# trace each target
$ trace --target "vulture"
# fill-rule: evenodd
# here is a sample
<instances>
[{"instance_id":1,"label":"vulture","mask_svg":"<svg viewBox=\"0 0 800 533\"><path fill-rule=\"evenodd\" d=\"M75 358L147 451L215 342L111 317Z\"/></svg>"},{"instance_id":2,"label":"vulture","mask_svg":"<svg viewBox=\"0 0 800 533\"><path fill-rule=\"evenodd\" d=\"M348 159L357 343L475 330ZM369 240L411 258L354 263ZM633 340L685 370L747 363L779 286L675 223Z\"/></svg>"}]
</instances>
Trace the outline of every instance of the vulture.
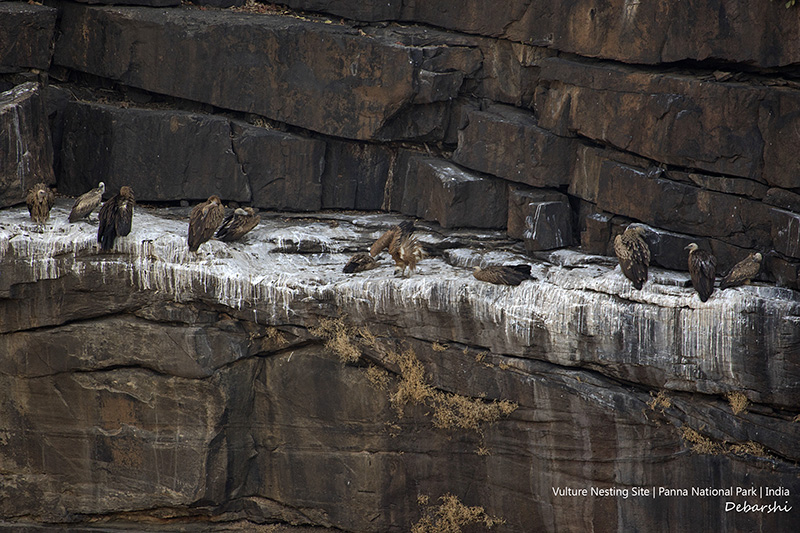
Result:
<instances>
[{"instance_id":1,"label":"vulture","mask_svg":"<svg viewBox=\"0 0 800 533\"><path fill-rule=\"evenodd\" d=\"M43 225L49 217L50 210L54 204L55 199L53 191L44 183L39 182L27 192L26 203L32 220L39 225Z\"/></svg>"},{"instance_id":2,"label":"vulture","mask_svg":"<svg viewBox=\"0 0 800 533\"><path fill-rule=\"evenodd\" d=\"M707 301L714 290L714 283L716 271L716 258L710 253L700 249L696 243L691 243L684 249L689 250L688 265L692 283L702 302Z\"/></svg>"},{"instance_id":3,"label":"vulture","mask_svg":"<svg viewBox=\"0 0 800 533\"><path fill-rule=\"evenodd\" d=\"M395 274L405 276L407 268L409 275L414 272L417 262L423 259L425 255L422 247L418 240L409 234L402 236L393 240L389 247L389 252L395 262L396 268Z\"/></svg>"},{"instance_id":4,"label":"vulture","mask_svg":"<svg viewBox=\"0 0 800 533\"><path fill-rule=\"evenodd\" d=\"M359 252L352 256L344 267L343 270L344 273L354 273L369 270L377 267L378 263L370 253L364 252Z\"/></svg>"},{"instance_id":5,"label":"vulture","mask_svg":"<svg viewBox=\"0 0 800 533\"><path fill-rule=\"evenodd\" d=\"M730 287L734 287L747 284L758 274L761 266L762 254L758 253L752 253L746 258L735 265L725 277L721 280L720 289L725 289Z\"/></svg>"},{"instance_id":6,"label":"vulture","mask_svg":"<svg viewBox=\"0 0 800 533\"><path fill-rule=\"evenodd\" d=\"M648 269L650 261L650 251L648 246L642 237L645 231L644 227L640 226L631 226L629 225L621 235L617 235L614 241L614 249L622 271L626 277L630 279L637 290L642 288L648 277Z\"/></svg>"},{"instance_id":7,"label":"vulture","mask_svg":"<svg viewBox=\"0 0 800 533\"><path fill-rule=\"evenodd\" d=\"M399 224L394 226L387 231L372 244L369 254L373 257L377 257L378 254L388 247L390 255L393 246L397 247L403 238L410 237L415 228L413 221L404 221Z\"/></svg>"},{"instance_id":8,"label":"vulture","mask_svg":"<svg viewBox=\"0 0 800 533\"><path fill-rule=\"evenodd\" d=\"M474 267L473 272L473 276L478 280L496 284L500 284L516 286L526 279L532 279L530 272L532 267L528 264L519 264L517 265L492 265L485 268Z\"/></svg>"},{"instance_id":9,"label":"vulture","mask_svg":"<svg viewBox=\"0 0 800 533\"><path fill-rule=\"evenodd\" d=\"M101 245L102 250L109 250L113 248L116 237L126 236L130 233L135 202L133 190L128 186L122 186L118 194L114 196L104 203L99 213L98 237L98 241Z\"/></svg>"},{"instance_id":10,"label":"vulture","mask_svg":"<svg viewBox=\"0 0 800 533\"><path fill-rule=\"evenodd\" d=\"M222 222L222 224L216 232L216 238L225 242L229 242L238 240L258 225L260 221L260 216L255 214L254 208L249 207L235 209L232 213L226 216Z\"/></svg>"},{"instance_id":11,"label":"vulture","mask_svg":"<svg viewBox=\"0 0 800 533\"><path fill-rule=\"evenodd\" d=\"M91 190L85 193L78 198L74 204L68 218L69 222L73 223L90 215L102 202L102 196L105 191L105 186L103 182L99 182L98 187Z\"/></svg>"},{"instance_id":12,"label":"vulture","mask_svg":"<svg viewBox=\"0 0 800 533\"><path fill-rule=\"evenodd\" d=\"M416 238L412 236L414 229L414 221L404 221L399 224L392 227L374 242L370 249L369 253L372 257L376 257L380 253L387 248L396 265L396 275L405 275L407 269L409 273L411 273L415 270L417 262L421 260L424 256L424 252L421 245Z\"/></svg>"},{"instance_id":13,"label":"vulture","mask_svg":"<svg viewBox=\"0 0 800 533\"><path fill-rule=\"evenodd\" d=\"M195 206L191 211L188 232L188 244L190 251L197 252L198 248L213 237L215 232L223 220L225 213L225 209L220 198L216 195L212 195L204 202Z\"/></svg>"}]
</instances>

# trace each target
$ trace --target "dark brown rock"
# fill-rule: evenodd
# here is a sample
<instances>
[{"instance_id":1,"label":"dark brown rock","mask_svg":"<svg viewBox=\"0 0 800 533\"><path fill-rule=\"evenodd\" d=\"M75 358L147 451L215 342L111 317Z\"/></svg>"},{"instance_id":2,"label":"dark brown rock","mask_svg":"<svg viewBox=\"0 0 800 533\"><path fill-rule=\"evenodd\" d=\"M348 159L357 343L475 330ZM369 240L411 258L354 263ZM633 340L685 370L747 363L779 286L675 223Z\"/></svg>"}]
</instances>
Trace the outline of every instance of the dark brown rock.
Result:
<instances>
[{"instance_id":1,"label":"dark brown rock","mask_svg":"<svg viewBox=\"0 0 800 533\"><path fill-rule=\"evenodd\" d=\"M0 2L0 73L16 71L22 69L37 69L44 70L49 67L53 51L53 45L57 13L55 8L21 2Z\"/></svg>"},{"instance_id":2,"label":"dark brown rock","mask_svg":"<svg viewBox=\"0 0 800 533\"><path fill-rule=\"evenodd\" d=\"M790 211L797 213L800 213L800 194L795 193L784 189L775 188L771 188L766 192L763 202Z\"/></svg>"},{"instance_id":3,"label":"dark brown rock","mask_svg":"<svg viewBox=\"0 0 800 533\"><path fill-rule=\"evenodd\" d=\"M341 24L295 18L179 8L162 11L143 8L107 9L64 4L60 36L54 61L58 65L118 81L126 85L235 110L255 113L269 118L327 134L356 139L373 139L402 109L452 99L459 74L449 73L470 63L473 70L480 66L480 53L474 46L437 44L430 36L418 46L412 29L409 37L401 31L376 30L370 35L362 35L355 29ZM425 71L441 74L426 92L420 93L419 79ZM80 28L87 28L85 39Z\"/></svg>"},{"instance_id":4,"label":"dark brown rock","mask_svg":"<svg viewBox=\"0 0 800 533\"><path fill-rule=\"evenodd\" d=\"M606 160L601 166L597 181L597 205L600 209L619 214L663 229L694 235L719 238L742 248L758 249L770 242L770 230L767 207L756 201L703 189L663 178L660 169L645 170Z\"/></svg>"},{"instance_id":5,"label":"dark brown rock","mask_svg":"<svg viewBox=\"0 0 800 533\"><path fill-rule=\"evenodd\" d=\"M308 11L322 12L362 21L374 21L397 20L401 12L403 0L364 0L360 1L346 0L282 0L276 3L296 9Z\"/></svg>"},{"instance_id":6,"label":"dark brown rock","mask_svg":"<svg viewBox=\"0 0 800 533\"><path fill-rule=\"evenodd\" d=\"M177 199L205 199L214 194L225 200L251 202L250 186L232 147L230 122L222 117L171 110L121 107L103 104L71 102L66 111L61 158L62 174L59 178L60 192L78 196L101 181L105 182L107 191L115 191L125 184L134 188L137 201L173 201Z\"/></svg>"},{"instance_id":7,"label":"dark brown rock","mask_svg":"<svg viewBox=\"0 0 800 533\"><path fill-rule=\"evenodd\" d=\"M30 187L39 182L44 182L49 185L54 183L52 146L46 111L41 87L31 81L0 94L0 208L23 202Z\"/></svg>"},{"instance_id":8,"label":"dark brown rock","mask_svg":"<svg viewBox=\"0 0 800 533\"><path fill-rule=\"evenodd\" d=\"M780 209L772 208L770 212L772 227L771 235L774 248L779 253L792 258L800 258L800 214Z\"/></svg>"},{"instance_id":9,"label":"dark brown rock","mask_svg":"<svg viewBox=\"0 0 800 533\"><path fill-rule=\"evenodd\" d=\"M482 0L440 0L436 2L409 2L404 7L403 18L459 31L504 38L591 57L602 57L628 63L649 64L676 62L684 60L717 60L769 67L795 64L798 60L797 44L800 40L800 31L779 4L768 6L730 4L726 2L695 0L673 4L660 3L639 5L633 10L623 1L615 0L601 6L588 0L566 3L549 0L513 0L504 4L504 9L495 9L495 4ZM675 20L707 22L703 24L673 24Z\"/></svg>"},{"instance_id":10,"label":"dark brown rock","mask_svg":"<svg viewBox=\"0 0 800 533\"><path fill-rule=\"evenodd\" d=\"M92 5L109 5L132 6L163 7L172 7L180 5L180 0L74 0L77 2ZM235 4L225 5L226 0L200 0L195 4L200 5L207 5L215 7L230 7ZM237 5L243 5L243 1Z\"/></svg>"},{"instance_id":11,"label":"dark brown rock","mask_svg":"<svg viewBox=\"0 0 800 533\"><path fill-rule=\"evenodd\" d=\"M459 131L458 148L452 157L455 162L468 168L536 187L555 187L569 183L570 165L575 158L576 141L559 137L538 127L533 114L508 106L493 105L484 111L475 110L467 113L467 124Z\"/></svg>"},{"instance_id":12,"label":"dark brown rock","mask_svg":"<svg viewBox=\"0 0 800 533\"><path fill-rule=\"evenodd\" d=\"M509 191L508 218L507 231L510 237L522 240L527 251L541 251L571 246L573 242L572 220L573 214L567 196L554 190L540 190L517 186L510 186Z\"/></svg>"},{"instance_id":13,"label":"dark brown rock","mask_svg":"<svg viewBox=\"0 0 800 533\"><path fill-rule=\"evenodd\" d=\"M233 137L232 144L238 163L250 184L253 206L261 208L279 210L310 211L321 209L322 191L321 177L324 164L325 142L279 131L262 128L235 121L231 129Z\"/></svg>"},{"instance_id":14,"label":"dark brown rock","mask_svg":"<svg viewBox=\"0 0 800 533\"><path fill-rule=\"evenodd\" d=\"M505 228L507 223L508 198L505 183L499 180L470 173L446 161L430 157L415 157L409 161L408 175L413 177L413 181L406 179L401 212L428 220L437 222L446 228L464 227L487 228Z\"/></svg>"},{"instance_id":15,"label":"dark brown rock","mask_svg":"<svg viewBox=\"0 0 800 533\"><path fill-rule=\"evenodd\" d=\"M612 215L605 213L591 213L582 219L583 229L581 232L581 249L585 252L590 254L605 255L612 255L614 251L609 249L609 243L613 242L611 234L611 225Z\"/></svg>"},{"instance_id":16,"label":"dark brown rock","mask_svg":"<svg viewBox=\"0 0 800 533\"><path fill-rule=\"evenodd\" d=\"M185 227L147 207L139 210L131 241L122 254L96 255L92 227L76 226L72 233L18 234L9 230L24 208L0 212L0 284L0 399L3 403L0 490L0 514L16 518L13 526L91 528L95 526L214 532L212 521L249 520L242 528L273 521L367 532L404 531L421 517L418 496L449 493L506 521L492 529L504 533L557 527L656 530L668 519L672 527L711 529L723 522L737 530L791 530L791 513L724 513L725 497L568 497L555 494L552 487L574 486L576 479L598 488L664 487L795 486L800 456L793 419L800 394L798 303L795 292L762 285L718 292L703 305L673 276L666 285L654 279L634 296L617 281L622 275L599 263L565 268L532 260L539 278L516 289L484 285L435 256L426 260L427 275L398 280L388 276L357 282L339 272L344 253L333 253L307 269L285 270L297 258L275 250L270 261L257 260L260 251L211 241L229 254L216 254L208 268L191 268L181 253ZM469 414L502 399L517 402L511 414L469 428L440 428L431 418L448 402L472 407L453 418L469 423ZM355 364L343 363L335 347L308 330L327 318L347 315L335 328L360 354ZM423 389L437 396L416 404L398 391L417 382L394 354L403 353L417 362ZM343 234L339 228L302 216L302 230L323 238ZM754 404L736 415L721 394L741 390ZM715 455L694 451L690 429L700 433ZM269 219L266 234L288 228L283 220ZM442 242L463 232L441 230ZM749 503L772 503L772 498L747 498ZM55 208L65 213L70 203L60 199ZM494 250L499 241L489 238L484 251ZM663 390L659 403L648 391ZM598 461L587 472L587 456ZM800 504L792 492L787 505Z\"/></svg>"},{"instance_id":17,"label":"dark brown rock","mask_svg":"<svg viewBox=\"0 0 800 533\"><path fill-rule=\"evenodd\" d=\"M335 141L328 141L325 159L325 166L322 176L322 208L377 210L383 206L387 179L395 158L395 152L389 148L378 145Z\"/></svg>"},{"instance_id":18,"label":"dark brown rock","mask_svg":"<svg viewBox=\"0 0 800 533\"><path fill-rule=\"evenodd\" d=\"M535 88L538 84L539 73L538 62L543 58L552 56L554 52L543 48L531 46L525 44L493 39L480 39L479 45L483 55L482 69L474 75L475 87L470 87L470 91L477 96L527 109L532 106Z\"/></svg>"},{"instance_id":19,"label":"dark brown rock","mask_svg":"<svg viewBox=\"0 0 800 533\"><path fill-rule=\"evenodd\" d=\"M740 83L722 83L683 75L648 72L615 65L592 65L560 59L542 60L541 78L548 81L549 89L540 89L537 98L540 125L560 135L577 134L665 163L758 180L765 180L768 184L786 188L797 187L798 165L788 132L797 126L800 119L800 98L796 92L777 87L766 87Z\"/></svg>"}]
</instances>

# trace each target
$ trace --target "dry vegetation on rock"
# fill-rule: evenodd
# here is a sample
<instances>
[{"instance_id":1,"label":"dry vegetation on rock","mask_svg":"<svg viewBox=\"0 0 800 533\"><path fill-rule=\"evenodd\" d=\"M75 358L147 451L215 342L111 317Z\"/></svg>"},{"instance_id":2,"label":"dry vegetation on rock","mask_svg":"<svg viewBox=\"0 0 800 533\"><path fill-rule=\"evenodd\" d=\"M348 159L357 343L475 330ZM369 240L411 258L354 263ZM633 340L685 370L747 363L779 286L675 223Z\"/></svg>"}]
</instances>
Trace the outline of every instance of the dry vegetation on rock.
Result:
<instances>
[{"instance_id":1,"label":"dry vegetation on rock","mask_svg":"<svg viewBox=\"0 0 800 533\"><path fill-rule=\"evenodd\" d=\"M411 527L411 533L461 533L464 526L477 525L490 529L496 525L504 523L503 519L491 516L486 513L483 507L475 506L471 507L465 505L455 496L451 494L446 494L439 498L440 504L436 506L428 506L423 517ZM428 497L422 497L417 500L423 505L427 505Z\"/></svg>"}]
</instances>

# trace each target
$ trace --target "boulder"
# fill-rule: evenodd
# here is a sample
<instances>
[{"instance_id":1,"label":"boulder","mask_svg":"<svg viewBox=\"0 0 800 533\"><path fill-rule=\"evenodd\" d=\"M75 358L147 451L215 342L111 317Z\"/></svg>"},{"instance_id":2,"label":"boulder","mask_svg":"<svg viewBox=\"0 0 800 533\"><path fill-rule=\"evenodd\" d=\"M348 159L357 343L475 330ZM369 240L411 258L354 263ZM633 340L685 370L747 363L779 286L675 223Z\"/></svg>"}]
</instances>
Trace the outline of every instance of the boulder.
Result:
<instances>
[{"instance_id":1,"label":"boulder","mask_svg":"<svg viewBox=\"0 0 800 533\"><path fill-rule=\"evenodd\" d=\"M219 116L164 109L123 107L115 105L84 102L70 102L65 113L61 157L62 173L59 177L60 192L72 195L82 194L103 180L107 189L107 196L114 195L122 185L132 186L138 201L173 201L177 199L204 200L215 193L225 200L250 202L252 198L250 186L232 146L230 121Z\"/></svg>"},{"instance_id":2,"label":"boulder","mask_svg":"<svg viewBox=\"0 0 800 533\"><path fill-rule=\"evenodd\" d=\"M0 73L29 69L47 70L50 65L53 52L53 46L57 14L56 8L22 2L5 2L0 2Z\"/></svg>"},{"instance_id":3,"label":"boulder","mask_svg":"<svg viewBox=\"0 0 800 533\"><path fill-rule=\"evenodd\" d=\"M397 154L391 149L382 145L336 141L332 140L327 143L324 170L322 176L322 208L373 210L381 209L383 205L387 179Z\"/></svg>"},{"instance_id":4,"label":"boulder","mask_svg":"<svg viewBox=\"0 0 800 533\"><path fill-rule=\"evenodd\" d=\"M510 237L522 240L526 249L530 252L548 250L571 246L573 242L572 220L573 215L568 198L565 194L552 190L531 189L526 187L516 186L509 186L509 193L507 233Z\"/></svg>"},{"instance_id":5,"label":"boulder","mask_svg":"<svg viewBox=\"0 0 800 533\"><path fill-rule=\"evenodd\" d=\"M533 114L508 106L494 105L485 110L474 110L467 113L467 123L459 130L458 147L453 156L454 162L471 169L535 187L557 187L569 183L570 164L575 158L576 141L554 135L538 127Z\"/></svg>"},{"instance_id":6,"label":"boulder","mask_svg":"<svg viewBox=\"0 0 800 533\"><path fill-rule=\"evenodd\" d=\"M0 208L23 202L30 187L39 182L44 182L51 186L54 182L52 145L45 106L41 88L37 83L29 82L0 94L0 162Z\"/></svg>"},{"instance_id":7,"label":"boulder","mask_svg":"<svg viewBox=\"0 0 800 533\"><path fill-rule=\"evenodd\" d=\"M482 176L466 171L447 161L431 157L415 157L409 161L408 176L413 177L406 180L401 212L439 223L444 228L466 227L483 228L505 228L507 223L508 201L506 186L501 180Z\"/></svg>"},{"instance_id":8,"label":"boulder","mask_svg":"<svg viewBox=\"0 0 800 533\"><path fill-rule=\"evenodd\" d=\"M110 79L133 87L238 111L243 111L330 135L354 139L384 138L379 132L401 112L411 108L457 97L459 69L476 70L480 67L480 51L472 44L454 42L425 29L375 29L369 34L341 23L296 17L263 16L227 11L180 8L167 10L139 8L108 9L65 3L54 61L57 65ZM420 78L437 80L421 92Z\"/></svg>"},{"instance_id":9,"label":"boulder","mask_svg":"<svg viewBox=\"0 0 800 533\"><path fill-rule=\"evenodd\" d=\"M231 127L232 137L232 147L238 163L252 190L252 202L255 207L277 210L312 211L320 209L322 200L322 190L321 177L323 169L326 144L322 141L284 132L254 126L240 122L233 122Z\"/></svg>"}]
</instances>

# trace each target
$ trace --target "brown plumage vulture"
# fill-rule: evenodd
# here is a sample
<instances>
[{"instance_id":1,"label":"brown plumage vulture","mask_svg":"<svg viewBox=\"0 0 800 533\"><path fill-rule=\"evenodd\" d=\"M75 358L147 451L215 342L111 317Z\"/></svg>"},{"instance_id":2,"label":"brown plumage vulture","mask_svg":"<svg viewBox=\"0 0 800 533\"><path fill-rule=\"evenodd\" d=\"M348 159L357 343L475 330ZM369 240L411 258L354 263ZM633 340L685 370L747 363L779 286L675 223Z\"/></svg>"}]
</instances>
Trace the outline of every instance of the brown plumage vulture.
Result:
<instances>
[{"instance_id":1,"label":"brown plumage vulture","mask_svg":"<svg viewBox=\"0 0 800 533\"><path fill-rule=\"evenodd\" d=\"M409 234L395 238L389 246L389 252L395 263L396 267L395 275L405 276L407 270L409 275L415 271L417 262L421 260L426 256L421 245L415 237Z\"/></svg>"},{"instance_id":2,"label":"brown plumage vulture","mask_svg":"<svg viewBox=\"0 0 800 533\"><path fill-rule=\"evenodd\" d=\"M74 223L86 217L91 214L91 212L101 205L102 201L102 196L105 191L105 186L103 182L99 182L98 187L91 190L78 197L72 208L68 218L69 222Z\"/></svg>"},{"instance_id":3,"label":"brown plumage vulture","mask_svg":"<svg viewBox=\"0 0 800 533\"><path fill-rule=\"evenodd\" d=\"M530 273L532 267L528 264L519 264L517 265L493 265L482 268L476 266L473 269L473 275L476 279L490 283L517 286L523 281L527 279L532 279Z\"/></svg>"},{"instance_id":4,"label":"brown plumage vulture","mask_svg":"<svg viewBox=\"0 0 800 533\"><path fill-rule=\"evenodd\" d=\"M360 252L353 255L346 264L343 269L343 273L353 273L365 271L376 268L379 264L371 254L366 252Z\"/></svg>"},{"instance_id":5,"label":"brown plumage vulture","mask_svg":"<svg viewBox=\"0 0 800 533\"><path fill-rule=\"evenodd\" d=\"M257 226L261 219L259 215L255 214L254 208L249 207L238 208L224 218L220 227L216 232L216 238L225 242L229 242L238 240Z\"/></svg>"},{"instance_id":6,"label":"brown plumage vulture","mask_svg":"<svg viewBox=\"0 0 800 533\"><path fill-rule=\"evenodd\" d=\"M371 256L375 257L385 249L389 248L390 255L393 244L396 248L399 245L403 238L411 235L415 229L413 221L404 221L399 224L394 226L387 231L376 240L371 247L369 252Z\"/></svg>"},{"instance_id":7,"label":"brown plumage vulture","mask_svg":"<svg viewBox=\"0 0 800 533\"><path fill-rule=\"evenodd\" d=\"M633 282L634 287L638 290L642 288L648 277L648 269L650 261L650 250L643 238L645 230L643 226L628 226L622 234L616 236L614 243L614 249L620 265L621 269L625 276Z\"/></svg>"},{"instance_id":8,"label":"brown plumage vulture","mask_svg":"<svg viewBox=\"0 0 800 533\"><path fill-rule=\"evenodd\" d=\"M747 284L759 273L761 266L762 258L762 254L758 253L751 253L748 257L736 264L725 277L721 280L720 289L724 289Z\"/></svg>"},{"instance_id":9,"label":"brown plumage vulture","mask_svg":"<svg viewBox=\"0 0 800 533\"><path fill-rule=\"evenodd\" d=\"M689 250L688 263L688 268L690 273L692 284L698 294L701 301L703 302L707 301L714 290L714 283L716 272L716 258L708 252L700 249L696 243L691 243L684 249Z\"/></svg>"},{"instance_id":10,"label":"brown plumage vulture","mask_svg":"<svg viewBox=\"0 0 800 533\"><path fill-rule=\"evenodd\" d=\"M190 251L197 252L198 248L213 237L215 232L223 220L225 213L225 209L220 198L216 195L212 195L204 202L195 206L191 211L188 232L188 244Z\"/></svg>"},{"instance_id":11,"label":"brown plumage vulture","mask_svg":"<svg viewBox=\"0 0 800 533\"><path fill-rule=\"evenodd\" d=\"M99 213L98 237L97 238L103 250L109 250L113 248L116 237L126 236L130 233L132 225L132 220L135 204L135 200L133 190L128 186L122 186L118 194L114 196L104 203Z\"/></svg>"},{"instance_id":12,"label":"brown plumage vulture","mask_svg":"<svg viewBox=\"0 0 800 533\"><path fill-rule=\"evenodd\" d=\"M44 183L39 182L27 192L26 203L31 218L37 225L43 225L49 217L50 210L54 204L55 199L53 191Z\"/></svg>"}]
</instances>

